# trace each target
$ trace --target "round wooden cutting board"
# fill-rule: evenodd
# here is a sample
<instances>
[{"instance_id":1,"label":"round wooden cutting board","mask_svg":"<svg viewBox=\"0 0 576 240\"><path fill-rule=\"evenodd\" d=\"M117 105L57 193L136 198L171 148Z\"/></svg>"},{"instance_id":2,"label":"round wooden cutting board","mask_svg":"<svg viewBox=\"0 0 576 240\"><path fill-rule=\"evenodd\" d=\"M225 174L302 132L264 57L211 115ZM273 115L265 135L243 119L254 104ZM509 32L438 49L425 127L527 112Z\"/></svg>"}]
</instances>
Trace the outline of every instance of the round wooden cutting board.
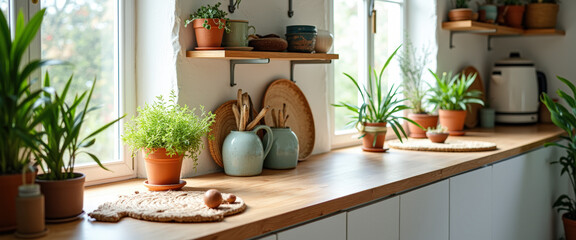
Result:
<instances>
[{"instance_id":1,"label":"round wooden cutting board","mask_svg":"<svg viewBox=\"0 0 576 240\"><path fill-rule=\"evenodd\" d=\"M476 78L472 85L470 86L469 91L474 90L478 90L482 92L481 99L486 103L486 99L484 87L480 74L473 66L469 66L462 70L462 74L468 75L472 74L476 74ZM477 126L479 122L479 112L482 107L480 104L470 104L470 109L468 110L465 122L465 126L469 128L473 128Z\"/></svg>"}]
</instances>

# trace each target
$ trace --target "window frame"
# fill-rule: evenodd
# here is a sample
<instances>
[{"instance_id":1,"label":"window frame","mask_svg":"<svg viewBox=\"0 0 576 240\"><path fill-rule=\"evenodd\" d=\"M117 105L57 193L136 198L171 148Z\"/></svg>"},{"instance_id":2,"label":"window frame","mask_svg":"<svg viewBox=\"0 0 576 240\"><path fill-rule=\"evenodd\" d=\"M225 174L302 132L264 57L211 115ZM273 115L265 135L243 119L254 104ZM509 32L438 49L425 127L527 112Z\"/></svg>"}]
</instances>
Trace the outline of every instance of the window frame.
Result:
<instances>
[{"instance_id":1,"label":"window frame","mask_svg":"<svg viewBox=\"0 0 576 240\"><path fill-rule=\"evenodd\" d=\"M119 131L118 142L120 145L120 160L103 164L111 171L106 171L97 165L81 166L75 167L75 171L84 173L86 176L86 186L94 185L128 179L136 177L137 162L133 157L128 147L123 144L120 139L120 135L123 134L123 126L126 121L136 114L136 93L135 70L135 25L136 18L135 9L135 0L117 0L118 7L117 24L117 34L118 48L115 50L118 56L117 69L118 78L119 108L119 113L127 115L118 123ZM26 18L32 16L41 9L40 3L34 4L30 1L10 0L8 12L11 26L15 21L15 17L20 9L22 9ZM28 53L25 57L24 61L28 61L31 59L39 59L41 54L40 35L39 33L31 43ZM41 71L37 71L32 77L40 78ZM34 87L40 87L40 81L38 81Z\"/></svg>"},{"instance_id":2,"label":"window frame","mask_svg":"<svg viewBox=\"0 0 576 240\"><path fill-rule=\"evenodd\" d=\"M368 65L374 65L375 60L374 47L374 34L372 31L372 18L370 15L376 1L400 4L402 8L403 29L405 30L402 37L403 41L405 40L405 32L407 32L408 8L407 0L355 0L362 2L362 9L357 12L365 14L361 17L366 20L362 23L363 35L362 33L363 48L364 50L361 57L361 62L358 73L358 77L360 81L365 82L369 73L368 70ZM354 129L344 131L336 132L335 127L335 107L329 107L330 125L330 144L332 149L347 147L361 144L361 141L358 139L359 133ZM335 103L335 71L334 66L332 63L329 68L329 98L331 103ZM334 1L329 1L329 27L331 32L334 32L334 20L335 16L334 9ZM393 134L387 134L387 137L394 137Z\"/></svg>"}]
</instances>

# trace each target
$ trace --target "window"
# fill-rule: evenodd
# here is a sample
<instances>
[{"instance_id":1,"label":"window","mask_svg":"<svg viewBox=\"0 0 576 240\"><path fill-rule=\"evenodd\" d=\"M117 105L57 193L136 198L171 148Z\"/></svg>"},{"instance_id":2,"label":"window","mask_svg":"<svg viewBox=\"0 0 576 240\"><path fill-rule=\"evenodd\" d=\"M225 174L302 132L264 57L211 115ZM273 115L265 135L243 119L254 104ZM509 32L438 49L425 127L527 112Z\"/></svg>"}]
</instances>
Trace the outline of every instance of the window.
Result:
<instances>
[{"instance_id":1,"label":"window","mask_svg":"<svg viewBox=\"0 0 576 240\"><path fill-rule=\"evenodd\" d=\"M95 80L96 87L91 100L91 106L100 106L98 110L91 112L83 130L88 133L125 113L133 114L135 108L126 104L134 102L133 56L133 48L134 24L133 1L117 0L40 0L38 4L33 4L28 1L17 2L12 12L28 8L31 17L41 8L47 8L42 25L37 44L30 47L31 59L55 59L67 61L72 65L51 66L42 70L42 76L48 70L53 85L59 92L67 81L73 74L73 80L71 91L78 92L89 90ZM120 140L121 130L120 123L100 134L96 140L96 144L91 147L90 151L98 156L110 171L106 171L100 168L88 157L77 160L75 171L86 173L88 184L92 184L125 178L134 177L134 166L129 153L124 148ZM8 4L8 0L0 0L0 5L4 12L4 6Z\"/></svg>"},{"instance_id":2,"label":"window","mask_svg":"<svg viewBox=\"0 0 576 240\"><path fill-rule=\"evenodd\" d=\"M4 15L5 16L7 16L8 12L8 0L0 0L0 9Z\"/></svg>"},{"instance_id":3,"label":"window","mask_svg":"<svg viewBox=\"0 0 576 240\"><path fill-rule=\"evenodd\" d=\"M403 41L404 35L404 0L334 0L333 6L334 50L341 57L334 63L333 102L337 103L342 101L346 102L361 101L354 84L342 73L347 73L362 83L367 81L369 67L373 67L379 70L384 64L387 59ZM358 132L354 129L346 126L349 121L350 112L342 108L331 108L333 119L333 131L332 143L333 147L340 147L356 143L357 138L353 136ZM401 83L401 75L397 63L393 60L386 70L384 78L389 86L393 84L396 86ZM371 9L373 9L371 17Z\"/></svg>"}]
</instances>

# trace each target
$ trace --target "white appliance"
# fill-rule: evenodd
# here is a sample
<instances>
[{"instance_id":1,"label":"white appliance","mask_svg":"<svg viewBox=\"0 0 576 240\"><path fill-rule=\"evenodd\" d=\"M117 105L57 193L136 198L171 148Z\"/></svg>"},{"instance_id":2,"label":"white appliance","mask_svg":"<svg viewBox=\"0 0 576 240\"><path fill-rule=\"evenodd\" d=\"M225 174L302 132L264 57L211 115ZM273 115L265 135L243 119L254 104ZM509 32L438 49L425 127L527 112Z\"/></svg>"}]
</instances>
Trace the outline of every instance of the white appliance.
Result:
<instances>
[{"instance_id":1,"label":"white appliance","mask_svg":"<svg viewBox=\"0 0 576 240\"><path fill-rule=\"evenodd\" d=\"M539 85L537 77L537 73L533 62L527 59L521 58L519 53L513 52L510 57L496 62L492 72L491 80L489 84L489 102L491 107L495 109L496 113L495 121L501 123L534 123L538 121L539 98Z\"/></svg>"}]
</instances>

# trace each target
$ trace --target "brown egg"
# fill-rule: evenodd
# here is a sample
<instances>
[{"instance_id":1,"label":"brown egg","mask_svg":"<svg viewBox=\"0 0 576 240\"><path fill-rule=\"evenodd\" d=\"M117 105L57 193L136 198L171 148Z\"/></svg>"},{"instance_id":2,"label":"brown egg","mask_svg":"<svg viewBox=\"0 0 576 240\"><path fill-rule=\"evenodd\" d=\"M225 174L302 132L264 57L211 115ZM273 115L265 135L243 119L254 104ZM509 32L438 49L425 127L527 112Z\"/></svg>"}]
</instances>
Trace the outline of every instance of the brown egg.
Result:
<instances>
[{"instance_id":1,"label":"brown egg","mask_svg":"<svg viewBox=\"0 0 576 240\"><path fill-rule=\"evenodd\" d=\"M236 196L233 194L229 194L228 199L227 197L226 202L230 203L234 203L236 200Z\"/></svg>"},{"instance_id":2,"label":"brown egg","mask_svg":"<svg viewBox=\"0 0 576 240\"><path fill-rule=\"evenodd\" d=\"M210 208L217 208L222 202L222 195L218 190L214 189L209 189L204 195L204 201L207 207L208 206Z\"/></svg>"}]
</instances>

